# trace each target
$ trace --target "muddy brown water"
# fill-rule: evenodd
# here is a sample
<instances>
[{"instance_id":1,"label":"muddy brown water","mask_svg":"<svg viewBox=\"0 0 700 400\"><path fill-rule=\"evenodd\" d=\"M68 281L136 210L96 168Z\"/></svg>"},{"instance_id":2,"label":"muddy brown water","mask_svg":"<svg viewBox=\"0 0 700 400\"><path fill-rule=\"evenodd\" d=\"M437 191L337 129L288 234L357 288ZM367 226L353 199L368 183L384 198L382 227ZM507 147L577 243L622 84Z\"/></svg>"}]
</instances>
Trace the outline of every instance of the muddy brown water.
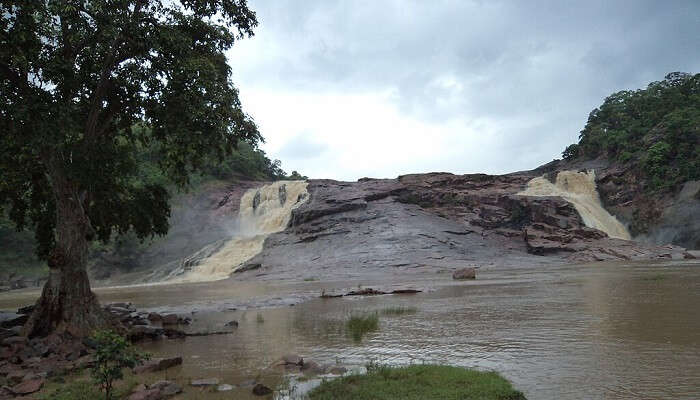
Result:
<instances>
[{"instance_id":1,"label":"muddy brown water","mask_svg":"<svg viewBox=\"0 0 700 400\"><path fill-rule=\"evenodd\" d=\"M195 284L98 289L102 301L132 301L138 308L165 311L194 312L190 331L223 331L225 322L236 320L240 325L229 335L204 336L142 345L156 356L183 355L183 366L153 376L148 379L174 379L185 384L192 378L219 378L222 383L241 385L254 378L274 388L284 381L284 372L268 367L286 353L296 353L321 364L359 366L371 361L396 365L415 363L440 363L498 371L531 399L700 399L700 263L686 261L603 264L499 270L495 267L481 271L476 282L454 283L446 273L413 277L399 282L388 277L357 281L274 284L238 283L232 280ZM357 344L345 334L344 321L351 312L380 310L390 306L416 307L416 313L380 317L380 329ZM404 287L434 287L422 294L318 299L320 290L393 285ZM252 398L249 387L238 388L231 392L217 393L187 387L185 398ZM37 292L1 294L0 309L10 309L32 300Z\"/></svg>"}]
</instances>

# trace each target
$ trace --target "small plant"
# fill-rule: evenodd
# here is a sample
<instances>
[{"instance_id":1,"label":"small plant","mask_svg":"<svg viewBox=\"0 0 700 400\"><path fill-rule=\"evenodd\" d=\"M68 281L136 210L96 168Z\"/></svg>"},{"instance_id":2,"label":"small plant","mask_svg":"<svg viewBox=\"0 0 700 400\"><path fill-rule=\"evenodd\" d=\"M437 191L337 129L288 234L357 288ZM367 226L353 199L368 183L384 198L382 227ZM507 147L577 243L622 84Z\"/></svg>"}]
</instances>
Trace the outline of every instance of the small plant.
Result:
<instances>
[{"instance_id":1,"label":"small plant","mask_svg":"<svg viewBox=\"0 0 700 400\"><path fill-rule=\"evenodd\" d=\"M417 308L413 307L399 306L394 306L392 307L388 307L381 310L381 314L384 315L396 315L413 314L417 312Z\"/></svg>"},{"instance_id":2,"label":"small plant","mask_svg":"<svg viewBox=\"0 0 700 400\"><path fill-rule=\"evenodd\" d=\"M661 281L667 278L666 277L666 276L660 273L659 273L652 275L643 277L642 280L649 281Z\"/></svg>"},{"instance_id":3,"label":"small plant","mask_svg":"<svg viewBox=\"0 0 700 400\"><path fill-rule=\"evenodd\" d=\"M93 379L101 388L105 393L105 399L109 400L113 399L114 382L123 378L123 368L132 368L149 358L147 354L141 353L133 348L126 338L110 330L96 331L92 338L94 340L96 349L95 358L95 364L91 371L91 375Z\"/></svg>"},{"instance_id":4,"label":"small plant","mask_svg":"<svg viewBox=\"0 0 700 400\"><path fill-rule=\"evenodd\" d=\"M257 324L258 323L264 323L265 321L263 317L259 312L256 317Z\"/></svg>"},{"instance_id":5,"label":"small plant","mask_svg":"<svg viewBox=\"0 0 700 400\"><path fill-rule=\"evenodd\" d=\"M319 279L315 277L307 277L302 280L306 282L311 282L318 281Z\"/></svg>"},{"instance_id":6,"label":"small plant","mask_svg":"<svg viewBox=\"0 0 700 400\"><path fill-rule=\"evenodd\" d=\"M375 311L374 313L364 314L352 314L346 323L348 335L352 337L355 342L360 342L365 334L379 330L379 316Z\"/></svg>"}]
</instances>

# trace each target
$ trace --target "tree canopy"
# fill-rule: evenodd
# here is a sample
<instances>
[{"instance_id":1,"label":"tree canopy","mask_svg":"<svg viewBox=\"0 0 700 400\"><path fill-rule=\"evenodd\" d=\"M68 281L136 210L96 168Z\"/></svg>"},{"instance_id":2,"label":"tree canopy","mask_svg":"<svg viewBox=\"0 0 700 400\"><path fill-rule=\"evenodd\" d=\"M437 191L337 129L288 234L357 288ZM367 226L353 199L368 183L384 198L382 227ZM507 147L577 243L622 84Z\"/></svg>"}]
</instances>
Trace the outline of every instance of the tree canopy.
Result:
<instances>
[{"instance_id":1,"label":"tree canopy","mask_svg":"<svg viewBox=\"0 0 700 400\"><path fill-rule=\"evenodd\" d=\"M258 19L243 0L0 0L0 207L7 208L9 217L18 227L33 226L42 256L47 257L52 273L30 322L30 334L72 327L75 334L84 334L99 324L99 308L91 293L85 269L88 242L95 239L108 240L113 234L134 231L140 238L168 231L168 192L162 183L140 179L137 156L144 147L157 152L157 167L176 185L185 185L192 171L200 169L207 159L229 155L240 142L255 144L262 139L253 120L243 112L225 53L238 40L252 35Z\"/></svg>"},{"instance_id":2,"label":"tree canopy","mask_svg":"<svg viewBox=\"0 0 700 400\"><path fill-rule=\"evenodd\" d=\"M47 255L54 245L55 197L51 189L51 172L57 168L76 186L97 237L106 241L114 233L132 229L140 236L164 233L167 229L167 191L159 184L138 179L139 170L136 156L143 147L157 148L158 166L176 183L185 184L191 171L198 168L207 157L229 155L240 140L255 143L261 139L253 120L242 111L237 91L230 80L231 70L224 53L237 39L251 35L257 23L254 13L247 9L245 1L160 1L128 0L66 1L27 1L1 1L0 70L1 74L0 125L0 206L8 205L10 218L20 227L34 225L42 255Z\"/></svg>"},{"instance_id":3,"label":"tree canopy","mask_svg":"<svg viewBox=\"0 0 700 400\"><path fill-rule=\"evenodd\" d=\"M606 98L602 105L591 112L586 125L580 134L580 143L570 145L563 153L564 159L571 160L582 157L591 158L603 156L623 162L629 162L640 169L647 180L649 187L657 189L672 188L685 181L700 179L700 74L692 74L676 72L667 75L664 80L650 83L647 88L633 91L620 91Z\"/></svg>"}]
</instances>

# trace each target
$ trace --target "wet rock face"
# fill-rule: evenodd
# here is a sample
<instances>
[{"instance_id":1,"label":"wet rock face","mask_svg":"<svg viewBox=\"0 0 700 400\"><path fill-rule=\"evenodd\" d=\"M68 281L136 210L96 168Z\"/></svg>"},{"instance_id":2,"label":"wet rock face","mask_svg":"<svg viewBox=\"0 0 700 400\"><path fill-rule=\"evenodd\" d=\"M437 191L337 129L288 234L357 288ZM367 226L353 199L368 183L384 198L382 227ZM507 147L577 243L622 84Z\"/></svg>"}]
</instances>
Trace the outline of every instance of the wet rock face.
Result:
<instances>
[{"instance_id":1,"label":"wet rock face","mask_svg":"<svg viewBox=\"0 0 700 400\"><path fill-rule=\"evenodd\" d=\"M668 243L692 249L700 249L700 218L696 218L700 213L700 181L688 181L676 190L671 192L648 190L642 172L626 164L604 160L598 160L592 165L559 163L555 168L566 169L579 167L594 168L596 172L596 184L602 202L607 210L628 226L631 236L638 241L660 245Z\"/></svg>"},{"instance_id":2,"label":"wet rock face","mask_svg":"<svg viewBox=\"0 0 700 400\"><path fill-rule=\"evenodd\" d=\"M454 270L464 265L492 265L511 266L581 261L654 258L680 249L643 245L632 242L607 238L606 233L586 227L578 213L572 205L560 197L531 197L518 195L530 179L543 174L539 171L497 176L480 174L462 175L439 173L401 176L397 179L363 179L357 182L341 182L329 180L310 180L308 186L309 200L294 211L288 229L270 236L266 241L262 252L246 263L256 268L245 268L237 279L274 279L297 276L302 272L320 277L364 276L372 272L388 271L431 272L438 270Z\"/></svg>"}]
</instances>

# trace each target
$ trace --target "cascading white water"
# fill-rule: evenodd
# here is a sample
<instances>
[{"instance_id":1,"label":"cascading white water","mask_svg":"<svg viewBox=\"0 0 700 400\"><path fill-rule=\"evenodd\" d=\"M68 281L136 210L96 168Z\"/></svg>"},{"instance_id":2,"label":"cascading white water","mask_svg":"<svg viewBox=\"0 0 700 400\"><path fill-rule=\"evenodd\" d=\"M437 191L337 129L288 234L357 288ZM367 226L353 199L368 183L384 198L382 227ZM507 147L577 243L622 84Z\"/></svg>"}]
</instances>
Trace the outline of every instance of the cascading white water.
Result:
<instances>
[{"instance_id":1,"label":"cascading white water","mask_svg":"<svg viewBox=\"0 0 700 400\"><path fill-rule=\"evenodd\" d=\"M218 251L202 261L184 274L173 279L169 282L188 282L211 281L225 279L241 265L262 251L264 241L270 234L282 231L287 227L293 210L304 202L308 196L306 189L307 183L303 181L280 181L255 189L251 189L245 192L241 199L238 217L238 227L233 237L221 247Z\"/></svg>"},{"instance_id":2,"label":"cascading white water","mask_svg":"<svg viewBox=\"0 0 700 400\"><path fill-rule=\"evenodd\" d=\"M611 237L630 240L630 234L622 223L604 209L601 203L596 187L594 170L586 172L564 171L559 172L554 184L544 177L538 177L529 181L526 190L517 194L529 196L560 196L572 204L578 212L586 226L603 231Z\"/></svg>"}]
</instances>

